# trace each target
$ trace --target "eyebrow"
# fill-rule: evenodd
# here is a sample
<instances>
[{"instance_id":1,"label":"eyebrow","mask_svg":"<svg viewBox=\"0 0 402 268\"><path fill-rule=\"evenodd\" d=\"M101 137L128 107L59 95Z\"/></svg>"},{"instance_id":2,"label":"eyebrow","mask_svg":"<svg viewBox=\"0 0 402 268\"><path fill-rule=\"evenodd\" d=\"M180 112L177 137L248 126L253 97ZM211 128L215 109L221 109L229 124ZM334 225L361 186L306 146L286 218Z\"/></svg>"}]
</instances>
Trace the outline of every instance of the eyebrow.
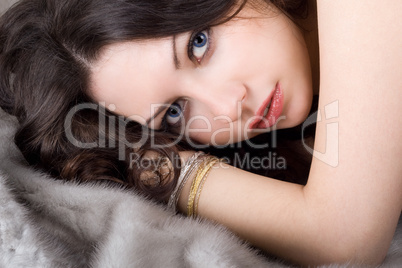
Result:
<instances>
[{"instance_id":1,"label":"eyebrow","mask_svg":"<svg viewBox=\"0 0 402 268\"><path fill-rule=\"evenodd\" d=\"M176 39L176 35L173 35L172 42L173 59L174 65L175 65L175 69L177 70L181 68L181 63L178 57L177 52Z\"/></svg>"}]
</instances>

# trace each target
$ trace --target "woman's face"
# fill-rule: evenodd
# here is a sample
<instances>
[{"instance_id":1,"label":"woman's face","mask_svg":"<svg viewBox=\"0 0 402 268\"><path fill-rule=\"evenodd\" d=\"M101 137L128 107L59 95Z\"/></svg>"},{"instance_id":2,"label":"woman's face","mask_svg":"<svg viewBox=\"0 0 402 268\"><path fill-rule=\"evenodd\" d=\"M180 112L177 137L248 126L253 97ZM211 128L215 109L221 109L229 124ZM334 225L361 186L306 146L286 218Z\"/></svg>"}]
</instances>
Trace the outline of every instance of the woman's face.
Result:
<instances>
[{"instance_id":1,"label":"woman's face","mask_svg":"<svg viewBox=\"0 0 402 268\"><path fill-rule=\"evenodd\" d=\"M91 94L96 101L103 103L107 109L130 118L154 129L166 129L173 132L185 131L186 135L194 140L204 144L222 145L248 139L274 128L286 128L298 125L305 119L310 109L312 92L310 64L307 50L302 34L290 19L273 7L268 7L264 14L246 6L241 12L238 17L222 25L192 33L187 33L161 39L120 43L107 47L93 68Z\"/></svg>"}]
</instances>

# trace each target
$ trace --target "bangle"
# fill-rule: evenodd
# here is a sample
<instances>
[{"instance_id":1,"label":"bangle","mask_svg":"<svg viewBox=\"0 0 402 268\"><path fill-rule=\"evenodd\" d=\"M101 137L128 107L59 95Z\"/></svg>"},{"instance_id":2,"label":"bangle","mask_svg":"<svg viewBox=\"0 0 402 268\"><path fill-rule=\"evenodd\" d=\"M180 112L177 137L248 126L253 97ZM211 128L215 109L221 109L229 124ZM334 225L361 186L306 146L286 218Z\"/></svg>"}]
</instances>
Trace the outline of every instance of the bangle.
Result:
<instances>
[{"instance_id":1,"label":"bangle","mask_svg":"<svg viewBox=\"0 0 402 268\"><path fill-rule=\"evenodd\" d=\"M199 167L196 176L193 180L191 185L190 192L188 199L187 210L187 216L195 218L197 216L198 208L198 203L201 192L202 187L209 172L213 165L217 163L220 160L215 157L209 156L210 157L205 157L205 159L203 163ZM195 202L196 198L197 196L197 201Z\"/></svg>"},{"instance_id":2,"label":"bangle","mask_svg":"<svg viewBox=\"0 0 402 268\"><path fill-rule=\"evenodd\" d=\"M220 160L216 158L212 160L211 161L208 166L208 169L203 177L201 182L197 191L196 198L194 205L193 214L195 218L198 214L198 206L201 193L202 190L207 177L208 177L209 173L214 165L218 162L220 162Z\"/></svg>"},{"instance_id":3,"label":"bangle","mask_svg":"<svg viewBox=\"0 0 402 268\"><path fill-rule=\"evenodd\" d=\"M201 158L205 155L203 152L197 152L194 154L189 158L181 169L177 184L170 197L168 201L168 209L174 212L175 214L177 211L177 205L180 195L181 192L188 179L195 169L201 162Z\"/></svg>"}]
</instances>

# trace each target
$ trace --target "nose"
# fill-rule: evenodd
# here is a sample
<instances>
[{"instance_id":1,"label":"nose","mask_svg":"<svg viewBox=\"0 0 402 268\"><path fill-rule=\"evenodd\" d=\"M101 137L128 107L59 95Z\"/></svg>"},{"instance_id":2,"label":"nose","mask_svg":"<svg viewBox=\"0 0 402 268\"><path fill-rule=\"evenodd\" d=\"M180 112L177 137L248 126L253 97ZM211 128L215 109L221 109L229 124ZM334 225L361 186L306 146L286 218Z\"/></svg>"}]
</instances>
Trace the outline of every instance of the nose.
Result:
<instances>
[{"instance_id":1,"label":"nose","mask_svg":"<svg viewBox=\"0 0 402 268\"><path fill-rule=\"evenodd\" d=\"M243 102L246 97L246 93L247 91L245 86L239 83L221 83L217 84L212 82L208 83L192 83L188 88L188 95L194 102L199 107L206 109L213 114L214 117L218 117L223 116L233 122L240 118L242 111Z\"/></svg>"}]
</instances>

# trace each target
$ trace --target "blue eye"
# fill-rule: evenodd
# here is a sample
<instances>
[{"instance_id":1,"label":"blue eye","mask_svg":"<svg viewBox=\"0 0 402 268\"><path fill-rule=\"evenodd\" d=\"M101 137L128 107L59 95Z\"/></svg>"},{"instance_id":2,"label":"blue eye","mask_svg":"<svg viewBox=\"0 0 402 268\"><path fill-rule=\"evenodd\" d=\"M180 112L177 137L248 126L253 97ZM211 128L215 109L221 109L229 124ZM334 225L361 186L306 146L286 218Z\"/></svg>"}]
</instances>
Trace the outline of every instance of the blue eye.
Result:
<instances>
[{"instance_id":1,"label":"blue eye","mask_svg":"<svg viewBox=\"0 0 402 268\"><path fill-rule=\"evenodd\" d=\"M174 126L180 122L183 116L183 111L181 106L177 103L173 103L168 109L165 116L166 123L171 126Z\"/></svg>"},{"instance_id":2,"label":"blue eye","mask_svg":"<svg viewBox=\"0 0 402 268\"><path fill-rule=\"evenodd\" d=\"M205 55L209 48L210 39L209 38L209 31L207 30L203 30L205 31L198 32L193 35L190 40L189 47L189 55L190 59L193 59L200 63L202 59Z\"/></svg>"},{"instance_id":3,"label":"blue eye","mask_svg":"<svg viewBox=\"0 0 402 268\"><path fill-rule=\"evenodd\" d=\"M201 32L196 34L194 39L193 41L193 45L198 48L203 47L207 44L207 35L203 32Z\"/></svg>"}]
</instances>

